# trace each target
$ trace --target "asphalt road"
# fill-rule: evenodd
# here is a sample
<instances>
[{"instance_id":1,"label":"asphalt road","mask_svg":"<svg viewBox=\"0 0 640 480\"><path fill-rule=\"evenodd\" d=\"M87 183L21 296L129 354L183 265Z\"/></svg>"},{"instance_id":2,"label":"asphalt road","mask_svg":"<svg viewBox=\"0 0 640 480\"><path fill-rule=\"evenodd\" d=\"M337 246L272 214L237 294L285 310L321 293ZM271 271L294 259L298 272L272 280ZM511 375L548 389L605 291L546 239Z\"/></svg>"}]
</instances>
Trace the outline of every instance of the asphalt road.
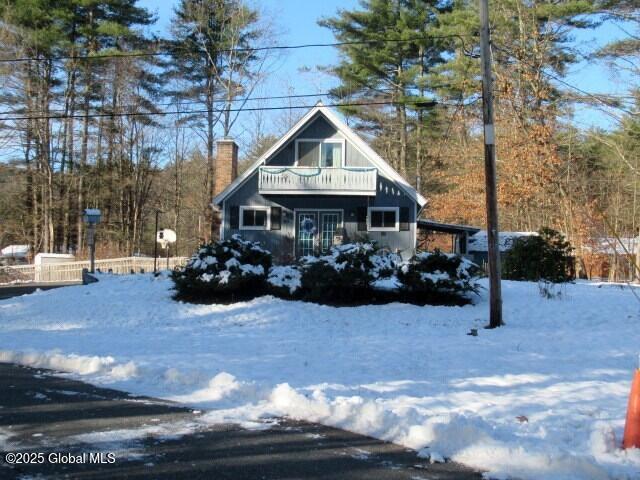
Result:
<instances>
[{"instance_id":1,"label":"asphalt road","mask_svg":"<svg viewBox=\"0 0 640 480\"><path fill-rule=\"evenodd\" d=\"M186 435L173 435L184 423L197 424L202 413L160 400L132 396L124 392L101 388L77 381L52 375L51 371L0 363L0 451L0 479L48 478L85 479L350 479L415 480L423 479L460 480L481 479L480 475L454 463L429 465L428 460L418 458L415 452L393 444L321 425L282 419L264 429L247 429L228 424L211 426L202 424ZM163 425L163 435L144 435L138 438L119 435L88 439L77 436L93 432L112 432L124 429L154 428ZM114 453L115 463L60 463L68 456L102 451L104 461L108 462L107 453ZM16 451L34 454L43 453L44 463L12 465L6 463L6 453Z\"/></svg>"},{"instance_id":2,"label":"asphalt road","mask_svg":"<svg viewBox=\"0 0 640 480\"><path fill-rule=\"evenodd\" d=\"M46 290L76 285L82 285L82 281L76 281L72 282L64 282L54 283L50 282L42 283L37 283L33 282L25 284L4 285L0 286L0 300L32 293L39 289L42 290Z\"/></svg>"}]
</instances>

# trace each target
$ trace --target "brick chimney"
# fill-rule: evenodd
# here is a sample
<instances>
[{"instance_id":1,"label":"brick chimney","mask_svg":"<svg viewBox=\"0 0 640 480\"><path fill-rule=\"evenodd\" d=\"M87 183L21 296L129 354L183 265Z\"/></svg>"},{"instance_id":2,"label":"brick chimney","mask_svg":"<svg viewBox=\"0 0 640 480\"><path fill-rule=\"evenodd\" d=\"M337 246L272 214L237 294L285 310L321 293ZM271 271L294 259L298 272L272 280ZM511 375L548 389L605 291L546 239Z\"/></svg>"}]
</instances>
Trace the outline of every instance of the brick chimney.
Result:
<instances>
[{"instance_id":1,"label":"brick chimney","mask_svg":"<svg viewBox=\"0 0 640 480\"><path fill-rule=\"evenodd\" d=\"M238 146L232 138L223 138L217 142L217 154L215 166L214 197L221 192L237 177L238 171Z\"/></svg>"}]
</instances>

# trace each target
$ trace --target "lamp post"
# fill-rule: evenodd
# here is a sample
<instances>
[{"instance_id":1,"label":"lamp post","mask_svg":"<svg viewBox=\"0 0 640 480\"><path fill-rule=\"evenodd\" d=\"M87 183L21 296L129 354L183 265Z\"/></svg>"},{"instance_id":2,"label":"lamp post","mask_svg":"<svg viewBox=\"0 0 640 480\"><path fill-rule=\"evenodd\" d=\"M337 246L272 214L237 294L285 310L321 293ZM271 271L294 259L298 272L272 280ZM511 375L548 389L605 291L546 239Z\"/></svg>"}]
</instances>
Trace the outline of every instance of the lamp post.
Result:
<instances>
[{"instance_id":1,"label":"lamp post","mask_svg":"<svg viewBox=\"0 0 640 480\"><path fill-rule=\"evenodd\" d=\"M88 225L87 232L87 243L90 249L90 271L92 274L95 273L95 229L97 224L100 223L101 217L101 211L98 209L85 209L83 215L83 221Z\"/></svg>"}]
</instances>

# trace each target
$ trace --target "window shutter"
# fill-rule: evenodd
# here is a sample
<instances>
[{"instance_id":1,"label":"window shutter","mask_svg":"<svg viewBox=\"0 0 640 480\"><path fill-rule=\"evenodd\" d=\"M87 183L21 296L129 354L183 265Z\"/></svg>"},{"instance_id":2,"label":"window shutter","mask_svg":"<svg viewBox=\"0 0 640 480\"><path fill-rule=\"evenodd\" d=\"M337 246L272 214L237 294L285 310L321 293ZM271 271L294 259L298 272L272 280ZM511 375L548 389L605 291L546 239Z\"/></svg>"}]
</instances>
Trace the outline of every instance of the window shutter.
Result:
<instances>
[{"instance_id":1,"label":"window shutter","mask_svg":"<svg viewBox=\"0 0 640 480\"><path fill-rule=\"evenodd\" d=\"M280 230L281 228L281 224L282 208L280 207L271 207L270 210L271 214L270 215L270 229L273 230Z\"/></svg>"},{"instance_id":2,"label":"window shutter","mask_svg":"<svg viewBox=\"0 0 640 480\"><path fill-rule=\"evenodd\" d=\"M357 212L356 210L357 218L357 231L367 231L367 209L366 205L361 207L357 207Z\"/></svg>"},{"instance_id":3,"label":"window shutter","mask_svg":"<svg viewBox=\"0 0 640 480\"><path fill-rule=\"evenodd\" d=\"M231 206L229 209L230 217L229 222L231 230L232 229L239 229L239 206Z\"/></svg>"},{"instance_id":4,"label":"window shutter","mask_svg":"<svg viewBox=\"0 0 640 480\"><path fill-rule=\"evenodd\" d=\"M399 230L402 231L409 231L410 229L409 216L409 207L400 207L399 214Z\"/></svg>"}]
</instances>

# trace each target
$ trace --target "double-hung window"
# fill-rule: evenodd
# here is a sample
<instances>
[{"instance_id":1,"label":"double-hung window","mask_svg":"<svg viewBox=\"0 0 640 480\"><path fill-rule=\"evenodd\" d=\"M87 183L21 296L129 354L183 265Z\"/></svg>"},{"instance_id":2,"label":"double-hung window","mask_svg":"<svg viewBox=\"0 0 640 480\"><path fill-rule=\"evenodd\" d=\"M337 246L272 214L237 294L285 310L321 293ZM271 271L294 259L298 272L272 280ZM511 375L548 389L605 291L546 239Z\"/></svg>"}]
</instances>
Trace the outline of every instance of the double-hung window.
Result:
<instances>
[{"instance_id":1,"label":"double-hung window","mask_svg":"<svg viewBox=\"0 0 640 480\"><path fill-rule=\"evenodd\" d=\"M344 163L344 140L324 140L298 139L296 142L296 166L303 167L320 167L324 168L337 167L342 167Z\"/></svg>"},{"instance_id":2,"label":"double-hung window","mask_svg":"<svg viewBox=\"0 0 640 480\"><path fill-rule=\"evenodd\" d=\"M369 207L367 216L368 222L368 231L399 231L399 207Z\"/></svg>"},{"instance_id":3,"label":"double-hung window","mask_svg":"<svg viewBox=\"0 0 640 480\"><path fill-rule=\"evenodd\" d=\"M258 207L240 206L240 230L267 230L270 228L269 223L270 222L269 207Z\"/></svg>"}]
</instances>

